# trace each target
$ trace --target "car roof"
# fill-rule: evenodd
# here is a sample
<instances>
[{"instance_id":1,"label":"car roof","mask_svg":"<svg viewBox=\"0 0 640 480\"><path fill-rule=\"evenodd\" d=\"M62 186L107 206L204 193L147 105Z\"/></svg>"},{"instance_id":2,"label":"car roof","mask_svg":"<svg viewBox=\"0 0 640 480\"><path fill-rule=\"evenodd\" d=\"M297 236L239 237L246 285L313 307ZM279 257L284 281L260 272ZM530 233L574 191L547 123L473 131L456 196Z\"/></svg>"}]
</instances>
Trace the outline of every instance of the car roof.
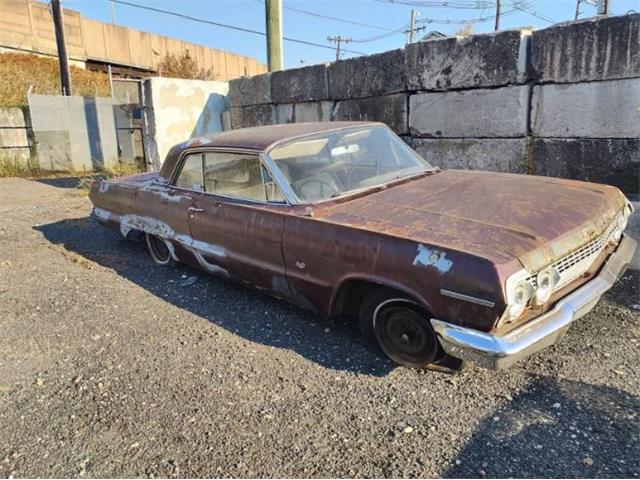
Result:
<instances>
[{"instance_id":1,"label":"car roof","mask_svg":"<svg viewBox=\"0 0 640 480\"><path fill-rule=\"evenodd\" d=\"M280 124L245 128L230 130L192 138L173 147L168 154L161 168L161 175L168 179L178 159L183 151L192 148L227 148L249 150L260 152L268 150L270 146L284 141L317 133L334 131L346 128L382 125L378 122L354 121L338 121L334 122L311 122Z\"/></svg>"},{"instance_id":2,"label":"car roof","mask_svg":"<svg viewBox=\"0 0 640 480\"><path fill-rule=\"evenodd\" d=\"M244 128L220 132L191 139L184 143L186 149L193 144L199 144L206 146L237 148L261 151L267 150L273 144L298 137L346 128L379 124L376 122L344 121L336 122L310 122L281 124Z\"/></svg>"}]
</instances>

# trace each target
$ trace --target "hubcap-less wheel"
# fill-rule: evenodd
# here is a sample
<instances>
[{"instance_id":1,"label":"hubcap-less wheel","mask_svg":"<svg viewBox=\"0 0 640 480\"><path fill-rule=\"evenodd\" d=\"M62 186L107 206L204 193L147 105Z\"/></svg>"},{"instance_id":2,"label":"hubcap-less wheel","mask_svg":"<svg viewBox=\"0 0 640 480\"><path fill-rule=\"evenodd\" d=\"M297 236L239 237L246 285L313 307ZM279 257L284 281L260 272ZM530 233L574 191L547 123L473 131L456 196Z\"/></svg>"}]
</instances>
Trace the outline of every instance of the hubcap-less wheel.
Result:
<instances>
[{"instance_id":1,"label":"hubcap-less wheel","mask_svg":"<svg viewBox=\"0 0 640 480\"><path fill-rule=\"evenodd\" d=\"M150 254L155 263L162 265L168 265L172 263L171 253L167 245L164 240L156 236L146 233L146 241L148 248Z\"/></svg>"},{"instance_id":2,"label":"hubcap-less wheel","mask_svg":"<svg viewBox=\"0 0 640 480\"><path fill-rule=\"evenodd\" d=\"M424 367L434 361L438 352L438 343L434 332L429 323L420 313L408 307L405 302L387 304L377 310L374 320L374 328L376 337L381 348L388 357L400 364L411 367L418 368Z\"/></svg>"}]
</instances>

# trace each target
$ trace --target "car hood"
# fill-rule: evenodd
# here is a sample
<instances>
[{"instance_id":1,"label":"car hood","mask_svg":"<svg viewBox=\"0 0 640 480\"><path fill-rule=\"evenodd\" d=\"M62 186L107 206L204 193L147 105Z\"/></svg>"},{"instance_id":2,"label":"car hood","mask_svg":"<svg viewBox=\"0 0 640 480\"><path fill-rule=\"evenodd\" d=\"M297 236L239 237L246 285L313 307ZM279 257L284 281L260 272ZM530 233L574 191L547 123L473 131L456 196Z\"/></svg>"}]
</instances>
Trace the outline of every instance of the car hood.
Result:
<instances>
[{"instance_id":1,"label":"car hood","mask_svg":"<svg viewBox=\"0 0 640 480\"><path fill-rule=\"evenodd\" d=\"M379 232L481 256L497 263L508 263L516 257L527 270L534 272L559 259L601 234L625 204L626 199L617 188L605 185L545 177L476 171L446 170L389 187L384 190L348 200L314 212L314 216L328 221Z\"/></svg>"}]
</instances>

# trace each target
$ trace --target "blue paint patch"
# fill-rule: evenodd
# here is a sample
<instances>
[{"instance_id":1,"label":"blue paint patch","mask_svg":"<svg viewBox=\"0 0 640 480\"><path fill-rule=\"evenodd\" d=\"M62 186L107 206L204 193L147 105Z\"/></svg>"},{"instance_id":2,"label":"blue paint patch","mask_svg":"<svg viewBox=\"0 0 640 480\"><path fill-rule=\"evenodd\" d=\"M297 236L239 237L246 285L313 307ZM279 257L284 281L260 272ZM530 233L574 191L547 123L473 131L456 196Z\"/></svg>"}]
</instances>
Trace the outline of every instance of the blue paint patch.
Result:
<instances>
[{"instance_id":1,"label":"blue paint patch","mask_svg":"<svg viewBox=\"0 0 640 480\"><path fill-rule=\"evenodd\" d=\"M453 262L446 258L446 253L438 250L429 248L422 244L419 244L417 250L417 254L413 262L413 266L420 265L431 267L435 267L442 275L451 269Z\"/></svg>"}]
</instances>

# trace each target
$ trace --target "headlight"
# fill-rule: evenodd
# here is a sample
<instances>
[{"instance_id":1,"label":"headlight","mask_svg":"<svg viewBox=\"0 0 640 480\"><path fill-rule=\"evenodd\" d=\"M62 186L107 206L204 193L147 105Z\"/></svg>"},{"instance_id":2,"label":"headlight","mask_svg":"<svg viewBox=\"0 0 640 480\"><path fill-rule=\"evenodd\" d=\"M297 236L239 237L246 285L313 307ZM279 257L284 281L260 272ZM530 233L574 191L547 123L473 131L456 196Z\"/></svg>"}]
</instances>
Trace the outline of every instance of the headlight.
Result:
<instances>
[{"instance_id":1,"label":"headlight","mask_svg":"<svg viewBox=\"0 0 640 480\"><path fill-rule=\"evenodd\" d=\"M625 215L623 214L618 216L616 223L617 223L612 235L612 239L614 243L618 243L620 240L626 227L627 220Z\"/></svg>"},{"instance_id":2,"label":"headlight","mask_svg":"<svg viewBox=\"0 0 640 480\"><path fill-rule=\"evenodd\" d=\"M513 320L522 315L525 310L530 299L533 294L533 288L529 281L524 280L517 284L514 289L512 298L507 308L507 316L509 320Z\"/></svg>"},{"instance_id":3,"label":"headlight","mask_svg":"<svg viewBox=\"0 0 640 480\"><path fill-rule=\"evenodd\" d=\"M543 304L548 301L555 287L558 283L560 276L556 269L552 268L548 268L539 273L536 280L537 286L534 299L535 303L539 305Z\"/></svg>"}]
</instances>

